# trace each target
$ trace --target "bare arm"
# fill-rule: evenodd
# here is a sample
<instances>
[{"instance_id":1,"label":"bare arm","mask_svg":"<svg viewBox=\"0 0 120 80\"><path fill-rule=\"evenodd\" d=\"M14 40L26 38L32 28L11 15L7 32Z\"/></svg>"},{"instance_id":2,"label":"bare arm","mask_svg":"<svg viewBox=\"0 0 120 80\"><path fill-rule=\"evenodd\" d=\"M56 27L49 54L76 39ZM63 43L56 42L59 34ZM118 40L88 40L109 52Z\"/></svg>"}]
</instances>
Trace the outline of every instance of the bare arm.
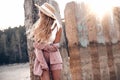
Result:
<instances>
[{"instance_id":1,"label":"bare arm","mask_svg":"<svg viewBox=\"0 0 120 80\"><path fill-rule=\"evenodd\" d=\"M56 32L56 37L53 43L59 43L61 38L62 30L62 29L61 27L57 33Z\"/></svg>"}]
</instances>

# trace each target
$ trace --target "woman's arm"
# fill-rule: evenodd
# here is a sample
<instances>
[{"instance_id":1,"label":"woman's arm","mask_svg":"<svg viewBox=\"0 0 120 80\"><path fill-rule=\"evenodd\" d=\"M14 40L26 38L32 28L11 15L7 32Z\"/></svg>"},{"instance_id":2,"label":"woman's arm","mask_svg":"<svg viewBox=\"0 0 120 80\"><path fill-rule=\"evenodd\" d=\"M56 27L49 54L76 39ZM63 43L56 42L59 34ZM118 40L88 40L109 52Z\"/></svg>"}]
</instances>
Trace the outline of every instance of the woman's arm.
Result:
<instances>
[{"instance_id":1,"label":"woman's arm","mask_svg":"<svg viewBox=\"0 0 120 80\"><path fill-rule=\"evenodd\" d=\"M56 36L56 37L53 43L59 43L61 38L62 30L62 28L61 28L57 31Z\"/></svg>"}]
</instances>

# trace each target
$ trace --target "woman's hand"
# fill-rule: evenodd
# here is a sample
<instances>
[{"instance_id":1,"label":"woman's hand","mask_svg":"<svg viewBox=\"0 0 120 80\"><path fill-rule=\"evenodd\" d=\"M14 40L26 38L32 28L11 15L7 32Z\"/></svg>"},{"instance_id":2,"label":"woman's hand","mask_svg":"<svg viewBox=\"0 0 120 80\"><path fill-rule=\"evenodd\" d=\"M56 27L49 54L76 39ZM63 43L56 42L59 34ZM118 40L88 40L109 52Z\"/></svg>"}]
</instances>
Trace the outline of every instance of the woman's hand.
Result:
<instances>
[{"instance_id":1,"label":"woman's hand","mask_svg":"<svg viewBox=\"0 0 120 80\"><path fill-rule=\"evenodd\" d=\"M46 48L48 51L53 52L57 51L57 47L52 44L50 46L49 44Z\"/></svg>"},{"instance_id":2,"label":"woman's hand","mask_svg":"<svg viewBox=\"0 0 120 80\"><path fill-rule=\"evenodd\" d=\"M33 44L34 48L40 49L44 49L46 45L42 43L34 42Z\"/></svg>"},{"instance_id":3,"label":"woman's hand","mask_svg":"<svg viewBox=\"0 0 120 80\"><path fill-rule=\"evenodd\" d=\"M34 48L47 50L48 51L53 52L57 51L58 48L59 47L53 44L49 44L51 45L41 43L35 42L33 44Z\"/></svg>"}]
</instances>

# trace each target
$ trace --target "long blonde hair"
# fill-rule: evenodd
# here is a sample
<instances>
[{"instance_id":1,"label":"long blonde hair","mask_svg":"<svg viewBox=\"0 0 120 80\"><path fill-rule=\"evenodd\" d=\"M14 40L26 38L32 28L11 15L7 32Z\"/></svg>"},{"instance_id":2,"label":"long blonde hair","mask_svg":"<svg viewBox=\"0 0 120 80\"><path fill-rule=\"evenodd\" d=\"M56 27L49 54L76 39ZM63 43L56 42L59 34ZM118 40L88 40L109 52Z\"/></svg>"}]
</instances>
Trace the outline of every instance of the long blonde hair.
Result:
<instances>
[{"instance_id":1,"label":"long blonde hair","mask_svg":"<svg viewBox=\"0 0 120 80\"><path fill-rule=\"evenodd\" d=\"M41 12L40 13L40 20L34 31L33 36L34 34L34 41L40 42L45 41L47 41L51 35L52 29L51 31L51 27L54 21L54 19L48 16Z\"/></svg>"}]
</instances>

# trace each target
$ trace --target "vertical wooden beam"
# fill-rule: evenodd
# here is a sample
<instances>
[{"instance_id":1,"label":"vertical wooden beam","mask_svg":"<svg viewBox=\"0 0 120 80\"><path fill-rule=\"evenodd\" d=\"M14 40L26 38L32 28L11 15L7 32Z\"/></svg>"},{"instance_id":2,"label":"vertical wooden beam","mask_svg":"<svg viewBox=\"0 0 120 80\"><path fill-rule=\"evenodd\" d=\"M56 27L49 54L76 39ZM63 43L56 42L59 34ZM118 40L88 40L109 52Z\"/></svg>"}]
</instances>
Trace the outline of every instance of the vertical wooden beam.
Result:
<instances>
[{"instance_id":1,"label":"vertical wooden beam","mask_svg":"<svg viewBox=\"0 0 120 80\"><path fill-rule=\"evenodd\" d=\"M112 51L114 59L114 63L116 75L116 80L119 80L120 79L119 75L120 77L120 64L119 66L120 62L119 63L120 59L120 42L117 43L112 45Z\"/></svg>"},{"instance_id":2,"label":"vertical wooden beam","mask_svg":"<svg viewBox=\"0 0 120 80\"><path fill-rule=\"evenodd\" d=\"M89 48L88 47L86 48L81 46L80 49L81 63L82 73L81 71L82 76L82 80L95 80L93 78L93 74L92 63L91 56L89 52Z\"/></svg>"},{"instance_id":3,"label":"vertical wooden beam","mask_svg":"<svg viewBox=\"0 0 120 80\"><path fill-rule=\"evenodd\" d=\"M116 80L116 75L115 70L114 59L112 51L112 44L111 43L107 43L106 45L108 58L108 64L110 76L110 80Z\"/></svg>"},{"instance_id":4,"label":"vertical wooden beam","mask_svg":"<svg viewBox=\"0 0 120 80\"><path fill-rule=\"evenodd\" d=\"M100 64L100 68L101 76L101 80L110 80L109 71L108 66L107 62L108 64L108 60L106 46L103 44L98 44L98 51Z\"/></svg>"},{"instance_id":5,"label":"vertical wooden beam","mask_svg":"<svg viewBox=\"0 0 120 80\"><path fill-rule=\"evenodd\" d=\"M87 47L89 43L88 36L88 27L85 25L86 21L86 17L88 14L88 10L86 9L88 9L87 5L83 2L82 3L78 3L76 7L76 11L77 25L78 33L79 37L77 38L79 38L79 42L81 46L80 47L80 51L81 63L82 73L81 71L82 76L82 80L93 80L93 74L92 71L93 73L92 69L91 56L89 52L88 47Z\"/></svg>"},{"instance_id":6,"label":"vertical wooden beam","mask_svg":"<svg viewBox=\"0 0 120 80\"><path fill-rule=\"evenodd\" d=\"M63 62L63 66L62 75L62 79L60 80L72 80L70 74L71 76L70 69L69 58L68 53L66 39L65 30L65 26L63 22L62 33L62 35L60 45L61 46L60 49L61 54Z\"/></svg>"},{"instance_id":7,"label":"vertical wooden beam","mask_svg":"<svg viewBox=\"0 0 120 80\"><path fill-rule=\"evenodd\" d=\"M107 52L105 44L105 40L103 32L103 27L101 23L101 21L97 16L96 18L96 22L97 20L96 25L97 33L97 37L98 51L99 58L100 66L101 80L109 80L110 76L109 75L109 71L107 62L108 62Z\"/></svg>"},{"instance_id":8,"label":"vertical wooden beam","mask_svg":"<svg viewBox=\"0 0 120 80\"><path fill-rule=\"evenodd\" d=\"M94 80L101 80L100 67L99 57L98 50L97 37L96 23L96 20L95 15L91 14L89 14L89 16L87 18L87 24L86 24L88 28L88 35L89 43L90 43L88 47L89 48L89 52L91 56L92 62L92 68L93 72Z\"/></svg>"},{"instance_id":9,"label":"vertical wooden beam","mask_svg":"<svg viewBox=\"0 0 120 80\"><path fill-rule=\"evenodd\" d=\"M88 36L89 42L97 42L97 36L96 23L96 18L94 14L88 14L90 15L86 17L87 22L86 25L88 28Z\"/></svg>"},{"instance_id":10,"label":"vertical wooden beam","mask_svg":"<svg viewBox=\"0 0 120 80\"><path fill-rule=\"evenodd\" d=\"M118 37L119 37L118 41L119 40L120 41L120 7L114 7L113 10L113 15L114 25L117 30L116 32Z\"/></svg>"},{"instance_id":11,"label":"vertical wooden beam","mask_svg":"<svg viewBox=\"0 0 120 80\"><path fill-rule=\"evenodd\" d=\"M88 27L86 25L86 18L88 15L88 7L83 1L82 3L78 3L76 7L76 14L77 26L79 38L79 42L83 47L87 47L88 43L89 45L88 34Z\"/></svg>"},{"instance_id":12,"label":"vertical wooden beam","mask_svg":"<svg viewBox=\"0 0 120 80\"><path fill-rule=\"evenodd\" d=\"M98 52L98 45L94 42L92 42L90 43L88 49L89 47L89 53L91 54L92 64L92 68L93 72L94 80L101 80L100 67L99 57Z\"/></svg>"},{"instance_id":13,"label":"vertical wooden beam","mask_svg":"<svg viewBox=\"0 0 120 80\"><path fill-rule=\"evenodd\" d=\"M80 56L79 43L78 38L77 27L75 13L75 4L76 6L75 2L71 2L67 4L65 8L65 22L66 28L65 26L66 32L66 36L68 41L68 45L70 56L70 67L72 76L72 80L81 80L82 79L81 74L81 63Z\"/></svg>"},{"instance_id":14,"label":"vertical wooden beam","mask_svg":"<svg viewBox=\"0 0 120 80\"><path fill-rule=\"evenodd\" d=\"M116 27L116 32L119 39L118 38L119 41L115 44L113 44L112 49L113 54L114 58L115 65L116 75L117 73L116 78L116 80L119 80L120 78L120 61L119 63L120 59L120 8L119 7L115 7L113 10L114 26L115 29Z\"/></svg>"},{"instance_id":15,"label":"vertical wooden beam","mask_svg":"<svg viewBox=\"0 0 120 80\"><path fill-rule=\"evenodd\" d=\"M115 70L114 59L112 49L112 45L110 36L110 32L108 31L110 31L109 18L110 18L109 14L106 14L105 17L104 17L102 22L103 26L103 30L106 43L107 54L108 58L108 64L110 76L110 80L116 80L116 75Z\"/></svg>"},{"instance_id":16,"label":"vertical wooden beam","mask_svg":"<svg viewBox=\"0 0 120 80\"><path fill-rule=\"evenodd\" d=\"M116 64L117 74L117 79L115 80L119 80L120 78L120 63L118 63Z\"/></svg>"}]
</instances>

